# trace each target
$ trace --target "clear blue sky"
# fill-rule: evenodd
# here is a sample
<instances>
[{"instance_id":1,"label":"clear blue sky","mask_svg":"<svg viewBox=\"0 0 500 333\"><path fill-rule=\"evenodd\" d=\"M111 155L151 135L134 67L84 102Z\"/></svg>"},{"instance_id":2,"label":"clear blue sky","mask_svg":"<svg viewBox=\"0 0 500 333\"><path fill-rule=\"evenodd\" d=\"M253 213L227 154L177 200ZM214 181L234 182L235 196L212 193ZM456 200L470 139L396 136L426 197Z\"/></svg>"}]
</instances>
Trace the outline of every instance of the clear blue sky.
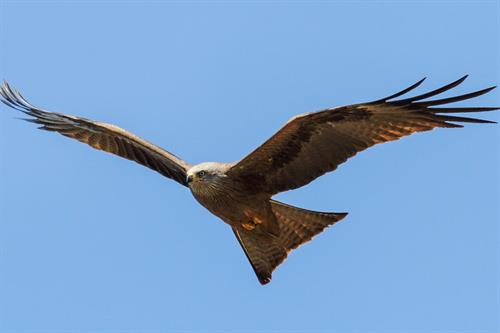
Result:
<instances>
[{"instance_id":1,"label":"clear blue sky","mask_svg":"<svg viewBox=\"0 0 500 333\"><path fill-rule=\"evenodd\" d=\"M271 283L262 288L229 228L195 202L187 189L141 166L52 133L38 131L32 124L16 120L16 112L0 107L0 332L289 332L499 332L500 126L470 124L463 129L437 130L372 148L304 188L277 196L282 201L315 210L351 212L347 218L295 252L278 268ZM420 92L449 82L467 73L472 76L452 93L465 93L499 83L499 50L500 18L498 1L380 2L223 2L103 1L2 1L0 5L0 77L17 86L32 103L47 109L117 124L171 151L190 162L237 160L261 143L293 115L323 108L381 98L428 75ZM498 90L467 104L491 106L500 104ZM485 118L500 121L499 115L485 114Z\"/></svg>"}]
</instances>

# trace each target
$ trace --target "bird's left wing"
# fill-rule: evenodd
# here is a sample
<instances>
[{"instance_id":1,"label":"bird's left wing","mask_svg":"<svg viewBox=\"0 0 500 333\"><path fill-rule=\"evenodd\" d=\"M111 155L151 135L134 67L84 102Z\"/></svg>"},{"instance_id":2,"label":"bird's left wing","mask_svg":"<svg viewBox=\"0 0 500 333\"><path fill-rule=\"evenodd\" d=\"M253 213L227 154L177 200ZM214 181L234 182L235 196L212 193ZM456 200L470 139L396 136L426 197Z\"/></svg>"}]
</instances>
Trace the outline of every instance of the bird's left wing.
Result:
<instances>
[{"instance_id":1,"label":"bird's left wing","mask_svg":"<svg viewBox=\"0 0 500 333\"><path fill-rule=\"evenodd\" d=\"M393 100L420 85L423 80L397 93L377 101L328 109L295 117L263 144L232 167L226 174L246 187L247 192L263 192L271 195L303 186L327 172L333 171L350 157L376 144L395 140L417 132L427 131L437 127L463 127L457 123L491 123L492 121L450 115L450 113L465 113L497 110L497 107L439 107L441 105L469 99L482 95L490 91L493 87L454 97L426 101L422 101L451 89L464 81L466 76L452 83L427 93L405 99Z\"/></svg>"},{"instance_id":2,"label":"bird's left wing","mask_svg":"<svg viewBox=\"0 0 500 333\"><path fill-rule=\"evenodd\" d=\"M153 170L186 186L186 172L191 166L186 162L165 150L148 142L117 126L73 116L43 110L35 107L28 102L17 90L12 88L4 81L3 86L0 86L0 99L3 103L32 117L25 120L42 125L40 129L57 132L63 135L87 144L96 149L105 151L136 162Z\"/></svg>"}]
</instances>

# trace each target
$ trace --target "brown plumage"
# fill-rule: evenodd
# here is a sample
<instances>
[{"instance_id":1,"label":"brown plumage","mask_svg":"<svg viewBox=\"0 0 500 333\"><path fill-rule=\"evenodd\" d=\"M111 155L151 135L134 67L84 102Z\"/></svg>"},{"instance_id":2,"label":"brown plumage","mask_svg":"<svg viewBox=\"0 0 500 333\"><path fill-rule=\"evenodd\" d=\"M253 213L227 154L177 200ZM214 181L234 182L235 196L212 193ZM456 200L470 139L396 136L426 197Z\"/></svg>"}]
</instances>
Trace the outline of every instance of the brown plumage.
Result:
<instances>
[{"instance_id":1,"label":"brown plumage","mask_svg":"<svg viewBox=\"0 0 500 333\"><path fill-rule=\"evenodd\" d=\"M295 117L263 144L239 162L229 163L206 162L193 166L168 152L116 126L73 116L41 110L30 104L16 89L12 89L5 81L0 90L1 100L7 105L32 117L27 120L41 125L41 129L57 132L101 150L138 162L190 188L193 195L204 207L230 225L261 283L268 283L275 268L285 260L289 252L306 242L329 226L344 218L348 213L331 213L315 212L287 205L270 199L274 194L303 186L325 173L332 171L355 154L376 144L395 140L408 135L441 127L454 128L463 126L456 123L494 123L487 120L449 115L453 113L468 113L498 110L498 107L441 107L443 105L473 98L489 92L493 87L454 97L431 100L426 100L457 86L465 80L465 76L458 80L431 92L404 99L394 100L420 85L424 79L397 93L376 101L328 109Z\"/></svg>"},{"instance_id":2,"label":"brown plumage","mask_svg":"<svg viewBox=\"0 0 500 333\"><path fill-rule=\"evenodd\" d=\"M424 102L420 100L437 95L454 87L465 80L465 76L455 82L425 94L406 99L394 101L389 101L400 96L419 86L423 80L400 92L377 101L334 108L295 117L263 144L228 171L228 175L251 185L248 190L273 194L303 186L327 172L333 171L350 157L376 144L395 140L416 132L427 131L437 127L463 127L451 122L491 123L491 121L446 115L452 113L490 111L498 109L493 107L435 108L429 107L473 98L491 91L494 87L487 88L473 93L449 98Z\"/></svg>"},{"instance_id":3,"label":"brown plumage","mask_svg":"<svg viewBox=\"0 0 500 333\"><path fill-rule=\"evenodd\" d=\"M13 90L6 81L0 88L1 102L34 118L24 120L41 125L39 129L58 132L63 135L87 144L96 149L101 150L132 160L182 184L186 186L186 171L192 166L174 155L116 126L79 117L41 110L31 105L15 88Z\"/></svg>"}]
</instances>

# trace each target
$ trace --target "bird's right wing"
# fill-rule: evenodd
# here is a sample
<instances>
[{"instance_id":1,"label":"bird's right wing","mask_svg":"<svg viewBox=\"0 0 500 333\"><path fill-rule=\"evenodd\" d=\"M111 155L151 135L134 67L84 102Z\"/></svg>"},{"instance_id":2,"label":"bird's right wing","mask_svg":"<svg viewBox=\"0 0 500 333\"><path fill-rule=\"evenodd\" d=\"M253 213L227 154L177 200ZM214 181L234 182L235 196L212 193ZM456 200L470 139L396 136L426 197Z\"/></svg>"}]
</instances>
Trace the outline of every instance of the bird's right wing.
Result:
<instances>
[{"instance_id":1,"label":"bird's right wing","mask_svg":"<svg viewBox=\"0 0 500 333\"><path fill-rule=\"evenodd\" d=\"M114 125L90 120L83 118L52 112L45 111L37 108L30 104L15 88L13 89L4 81L3 86L0 86L0 99L3 103L32 117L25 120L42 125L40 129L57 132L63 135L87 144L96 149L108 152L136 162L156 171L165 176L174 180L187 187L186 174L191 165L167 151L144 140Z\"/></svg>"}]
</instances>

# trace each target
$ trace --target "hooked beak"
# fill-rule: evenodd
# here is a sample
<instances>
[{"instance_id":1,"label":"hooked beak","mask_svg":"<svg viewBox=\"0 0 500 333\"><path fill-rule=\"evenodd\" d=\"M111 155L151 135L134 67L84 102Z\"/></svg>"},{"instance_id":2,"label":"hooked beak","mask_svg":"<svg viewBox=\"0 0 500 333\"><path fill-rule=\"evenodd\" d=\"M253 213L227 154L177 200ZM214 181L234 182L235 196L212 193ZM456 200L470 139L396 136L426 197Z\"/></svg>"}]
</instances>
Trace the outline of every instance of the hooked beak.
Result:
<instances>
[{"instance_id":1,"label":"hooked beak","mask_svg":"<svg viewBox=\"0 0 500 333\"><path fill-rule=\"evenodd\" d=\"M186 179L187 184L190 184L193 180L193 175L188 175Z\"/></svg>"}]
</instances>

